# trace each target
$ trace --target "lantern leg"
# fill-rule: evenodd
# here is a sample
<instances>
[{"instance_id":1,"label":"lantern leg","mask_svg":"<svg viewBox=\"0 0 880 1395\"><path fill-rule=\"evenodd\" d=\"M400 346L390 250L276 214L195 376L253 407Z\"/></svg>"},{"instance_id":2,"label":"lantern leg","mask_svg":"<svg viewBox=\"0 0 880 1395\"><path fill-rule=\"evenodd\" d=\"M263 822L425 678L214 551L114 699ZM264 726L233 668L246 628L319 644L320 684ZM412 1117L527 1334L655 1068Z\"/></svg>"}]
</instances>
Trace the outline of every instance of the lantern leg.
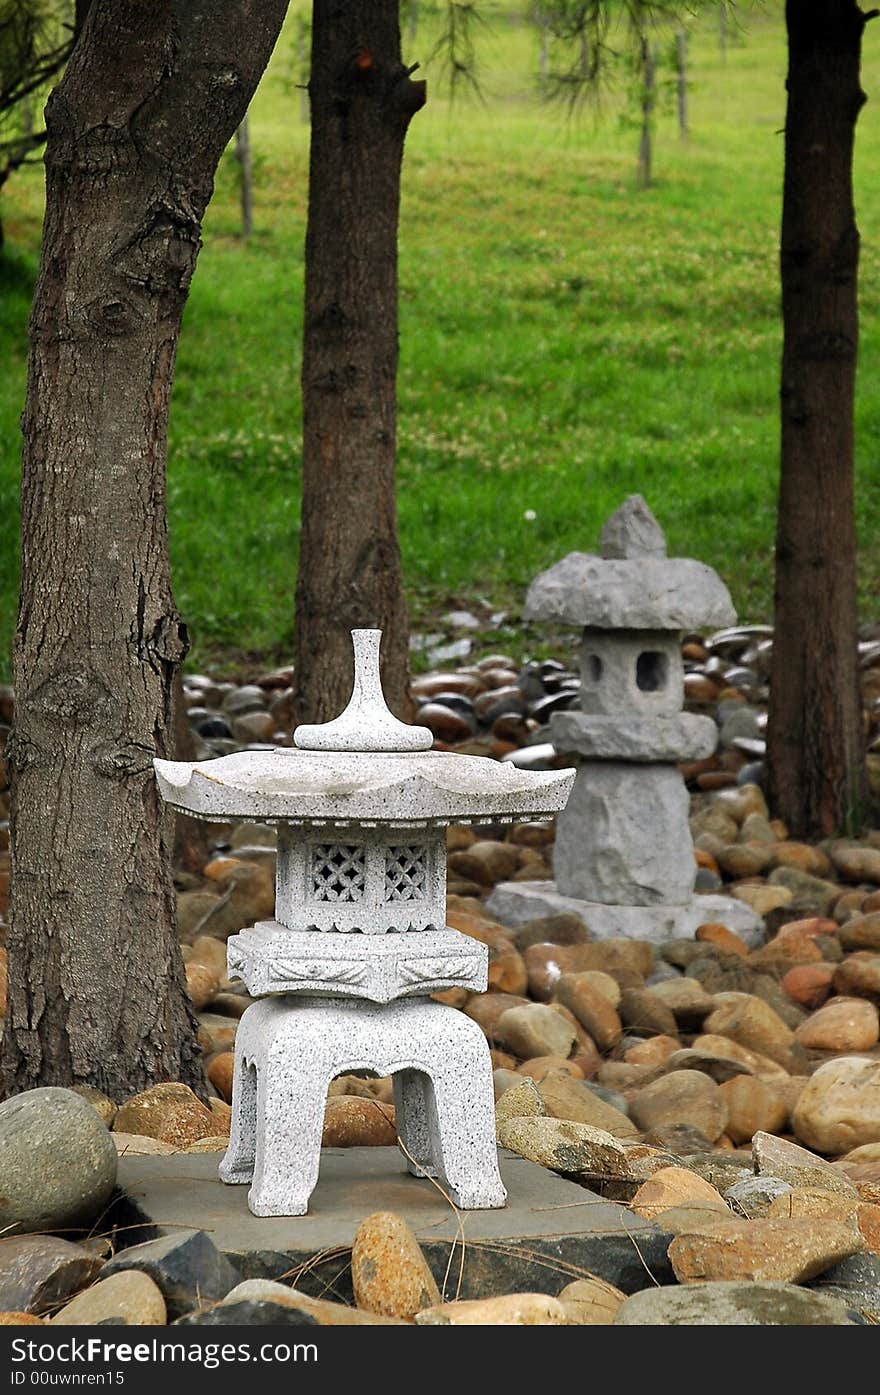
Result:
<instances>
[{"instance_id":1,"label":"lantern leg","mask_svg":"<svg viewBox=\"0 0 880 1395\"><path fill-rule=\"evenodd\" d=\"M257 1083L256 1068L250 1061L246 1061L242 1042L235 1051L233 1081L231 1122L229 1144L219 1169L221 1180L229 1184L239 1184L251 1182L254 1170L257 1123Z\"/></svg>"},{"instance_id":2,"label":"lantern leg","mask_svg":"<svg viewBox=\"0 0 880 1395\"><path fill-rule=\"evenodd\" d=\"M257 1143L253 1182L248 1195L248 1204L253 1214L260 1216L293 1216L306 1214L319 1172L323 1123L328 1084L332 1073L321 1069L291 1070L290 1061L272 1060L273 1053L268 1051L264 1069L258 1072Z\"/></svg>"},{"instance_id":3,"label":"lantern leg","mask_svg":"<svg viewBox=\"0 0 880 1395\"><path fill-rule=\"evenodd\" d=\"M398 1134L409 1172L414 1176L434 1177L438 1175L438 1145L435 1110L428 1094L431 1090L430 1079L421 1071L406 1069L397 1072L393 1077L393 1086Z\"/></svg>"},{"instance_id":4,"label":"lantern leg","mask_svg":"<svg viewBox=\"0 0 880 1395\"><path fill-rule=\"evenodd\" d=\"M507 1194L500 1175L495 1130L494 1092L491 1060L487 1043L479 1026L450 1007L444 1055L437 1051L428 1069L430 1075L437 1135L443 1171L453 1202L463 1209L488 1209L505 1206Z\"/></svg>"}]
</instances>

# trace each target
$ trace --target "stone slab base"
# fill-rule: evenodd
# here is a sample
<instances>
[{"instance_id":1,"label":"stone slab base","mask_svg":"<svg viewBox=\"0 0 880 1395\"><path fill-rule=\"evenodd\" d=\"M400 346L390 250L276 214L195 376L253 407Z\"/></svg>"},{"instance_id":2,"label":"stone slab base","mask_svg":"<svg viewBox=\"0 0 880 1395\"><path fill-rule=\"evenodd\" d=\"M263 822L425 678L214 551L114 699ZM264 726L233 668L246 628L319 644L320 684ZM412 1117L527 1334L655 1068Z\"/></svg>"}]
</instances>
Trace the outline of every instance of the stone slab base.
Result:
<instances>
[{"instance_id":1,"label":"stone slab base","mask_svg":"<svg viewBox=\"0 0 880 1395\"><path fill-rule=\"evenodd\" d=\"M172 1228L205 1229L216 1246L228 1255L243 1277L282 1277L308 1294L351 1301L350 1248L359 1222L377 1210L394 1210L413 1228L441 1288L449 1266L445 1296L454 1298L461 1272L461 1298L536 1291L555 1294L585 1271L596 1274L629 1293L644 1288L650 1273L659 1284L674 1282L665 1253L671 1237L632 1212L507 1151L499 1150L501 1176L508 1192L508 1205L500 1210L457 1212L430 1180L409 1176L403 1156L394 1146L322 1150L320 1178L313 1194L310 1214L300 1217L254 1217L247 1208L246 1188L225 1186L218 1178L219 1153L120 1157L119 1184L126 1195L117 1220L136 1228L122 1232L133 1244L147 1237L136 1225L145 1222L153 1235Z\"/></svg>"},{"instance_id":2,"label":"stone slab base","mask_svg":"<svg viewBox=\"0 0 880 1395\"><path fill-rule=\"evenodd\" d=\"M616 938L643 939L658 943L674 938L692 938L698 926L708 922L720 922L738 934L752 947L762 944L766 937L763 921L750 907L735 898L714 894L697 894L684 906L612 906L560 895L552 881L499 882L486 904L487 910L503 925L518 926L534 919L562 913L573 913L581 917L595 939Z\"/></svg>"}]
</instances>

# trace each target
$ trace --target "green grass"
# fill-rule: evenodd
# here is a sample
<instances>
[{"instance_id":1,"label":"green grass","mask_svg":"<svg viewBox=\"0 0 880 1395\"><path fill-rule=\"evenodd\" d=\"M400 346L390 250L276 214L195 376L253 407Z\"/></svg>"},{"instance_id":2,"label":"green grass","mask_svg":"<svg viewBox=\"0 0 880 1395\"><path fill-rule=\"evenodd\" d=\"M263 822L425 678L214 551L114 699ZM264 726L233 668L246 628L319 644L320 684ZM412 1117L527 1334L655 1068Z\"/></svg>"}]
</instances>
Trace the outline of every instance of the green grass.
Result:
<instances>
[{"instance_id":1,"label":"green grass","mask_svg":"<svg viewBox=\"0 0 880 1395\"><path fill-rule=\"evenodd\" d=\"M643 492L666 530L671 552L699 557L719 568L744 619L770 615L778 433L779 322L777 252L781 196L785 42L780 6L745 8L746 25L722 68L713 18L700 24L692 41L691 138L680 142L669 102L658 118L653 189L635 189L635 133L621 118L623 92L610 91L600 112L573 122L535 97L536 41L500 4L481 48L484 103L447 103L436 83L408 138L401 227L399 507L404 567L415 624L427 624L448 603L485 600L517 613L530 577L568 551L594 548L602 520L630 491ZM293 37L287 32L252 108L252 141L258 158L255 237L245 246L238 236L235 168L228 155L221 166L182 335L171 416L169 471L170 535L176 595L196 640L190 666L263 661L290 653L299 516L300 334L308 136L293 89ZM880 36L867 29L863 83L869 95L857 137L857 204L862 235L862 330L857 413L860 592L864 616L877 616L880 542L870 523L880 508L880 184ZM17 424L23 397L28 297L39 233L41 171L31 169L11 184L4 205L9 254L0 267L0 667L6 662L15 615ZM412 59L431 51L431 35L417 35Z\"/></svg>"}]
</instances>

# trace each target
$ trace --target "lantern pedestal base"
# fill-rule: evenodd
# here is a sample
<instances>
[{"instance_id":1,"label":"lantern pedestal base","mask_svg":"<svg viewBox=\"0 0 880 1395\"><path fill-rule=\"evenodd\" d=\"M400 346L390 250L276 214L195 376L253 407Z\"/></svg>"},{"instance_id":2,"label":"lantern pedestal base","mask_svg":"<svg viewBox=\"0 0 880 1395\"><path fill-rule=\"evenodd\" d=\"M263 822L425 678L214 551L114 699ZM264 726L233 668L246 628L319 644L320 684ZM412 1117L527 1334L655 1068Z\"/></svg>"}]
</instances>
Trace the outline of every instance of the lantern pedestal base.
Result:
<instances>
[{"instance_id":1,"label":"lantern pedestal base","mask_svg":"<svg viewBox=\"0 0 880 1395\"><path fill-rule=\"evenodd\" d=\"M488 950L481 942L450 928L374 936L305 930L293 931L274 920L262 922L228 939L227 957L230 976L242 979L252 997L296 993L385 1003L405 997L423 997L458 986L477 993L487 988Z\"/></svg>"},{"instance_id":2,"label":"lantern pedestal base","mask_svg":"<svg viewBox=\"0 0 880 1395\"><path fill-rule=\"evenodd\" d=\"M367 1068L394 1077L398 1133L411 1172L418 1176L441 1176L456 1206L468 1210L503 1207L507 1195L500 1176L494 1130L494 1098L491 1061L485 1037L478 1025L456 1010L432 1001L396 1002L383 1005L347 999L339 1001L284 995L254 1003L242 1016L236 1039L230 1143L220 1169L220 1179L230 1184L251 1183L247 1204L256 1216L304 1216L319 1172L324 1105L330 1080L343 1072Z\"/></svg>"},{"instance_id":3,"label":"lantern pedestal base","mask_svg":"<svg viewBox=\"0 0 880 1395\"><path fill-rule=\"evenodd\" d=\"M684 905L611 905L565 896L559 893L553 881L499 883L486 903L487 909L501 924L517 926L535 919L563 913L573 913L581 918L594 939L621 938L645 939L660 944L674 938L693 939L696 929L702 924L718 921L734 931L751 947L762 945L767 937L763 921L749 906L733 897L716 894L695 894Z\"/></svg>"}]
</instances>

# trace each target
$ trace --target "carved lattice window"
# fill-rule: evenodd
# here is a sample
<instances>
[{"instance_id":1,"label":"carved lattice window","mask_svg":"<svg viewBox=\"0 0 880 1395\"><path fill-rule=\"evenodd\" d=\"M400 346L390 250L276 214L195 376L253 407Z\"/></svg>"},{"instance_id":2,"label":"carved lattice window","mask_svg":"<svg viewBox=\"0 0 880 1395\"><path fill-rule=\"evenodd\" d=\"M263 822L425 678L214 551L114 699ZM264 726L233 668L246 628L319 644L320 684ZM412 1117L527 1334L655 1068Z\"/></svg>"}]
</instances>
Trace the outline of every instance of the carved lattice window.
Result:
<instances>
[{"instance_id":1,"label":"carved lattice window","mask_svg":"<svg viewBox=\"0 0 880 1395\"><path fill-rule=\"evenodd\" d=\"M365 884L365 849L359 846L331 844L314 846L312 858L312 894L317 901L350 902L363 900Z\"/></svg>"},{"instance_id":2,"label":"carved lattice window","mask_svg":"<svg viewBox=\"0 0 880 1395\"><path fill-rule=\"evenodd\" d=\"M385 901L423 900L426 895L427 865L426 860L426 851L424 847L410 845L387 848L385 863Z\"/></svg>"}]
</instances>

